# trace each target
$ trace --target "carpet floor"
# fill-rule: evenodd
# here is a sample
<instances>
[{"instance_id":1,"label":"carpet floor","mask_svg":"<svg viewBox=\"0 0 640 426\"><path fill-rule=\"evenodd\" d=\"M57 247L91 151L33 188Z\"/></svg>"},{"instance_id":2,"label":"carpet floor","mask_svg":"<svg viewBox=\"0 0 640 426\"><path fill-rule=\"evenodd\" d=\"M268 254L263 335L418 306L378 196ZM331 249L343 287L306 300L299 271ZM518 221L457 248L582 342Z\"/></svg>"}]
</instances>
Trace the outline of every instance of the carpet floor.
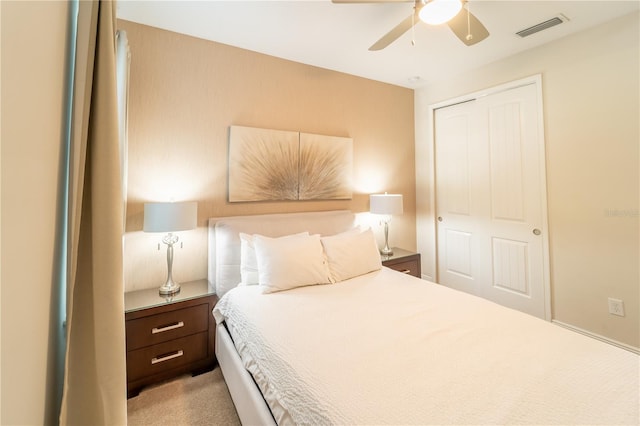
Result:
<instances>
[{"instance_id":1,"label":"carpet floor","mask_svg":"<svg viewBox=\"0 0 640 426\"><path fill-rule=\"evenodd\" d=\"M147 425L219 425L232 426L241 424L225 383L218 366L214 370L194 377L189 375L181 376L173 380L143 389L138 396L128 399L128 426Z\"/></svg>"}]
</instances>

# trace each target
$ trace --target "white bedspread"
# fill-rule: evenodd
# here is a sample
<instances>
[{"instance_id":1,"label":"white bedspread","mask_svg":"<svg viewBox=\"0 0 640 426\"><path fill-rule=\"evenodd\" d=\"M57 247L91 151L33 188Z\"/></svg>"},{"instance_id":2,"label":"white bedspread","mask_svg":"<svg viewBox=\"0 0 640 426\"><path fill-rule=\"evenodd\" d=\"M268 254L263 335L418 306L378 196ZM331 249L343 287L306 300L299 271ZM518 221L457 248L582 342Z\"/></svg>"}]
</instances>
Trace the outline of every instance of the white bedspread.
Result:
<instances>
[{"instance_id":1,"label":"white bedspread","mask_svg":"<svg viewBox=\"0 0 640 426\"><path fill-rule=\"evenodd\" d=\"M612 424L639 424L640 357L632 353L481 299L384 268L379 271L336 284L305 287L278 293L262 294L257 286L240 286L228 292L217 304L214 313L217 322L226 322L245 365L257 381L279 424Z\"/></svg>"}]
</instances>

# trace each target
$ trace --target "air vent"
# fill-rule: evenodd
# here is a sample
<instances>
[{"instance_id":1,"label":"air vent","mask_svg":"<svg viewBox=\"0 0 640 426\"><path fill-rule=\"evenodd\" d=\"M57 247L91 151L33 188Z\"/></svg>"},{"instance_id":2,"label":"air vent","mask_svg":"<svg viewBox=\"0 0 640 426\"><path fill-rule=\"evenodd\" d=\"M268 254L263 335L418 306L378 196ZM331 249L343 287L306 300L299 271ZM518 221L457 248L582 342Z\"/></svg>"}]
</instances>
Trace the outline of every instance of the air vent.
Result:
<instances>
[{"instance_id":1,"label":"air vent","mask_svg":"<svg viewBox=\"0 0 640 426\"><path fill-rule=\"evenodd\" d=\"M560 24L568 20L564 15L558 15L558 16L525 29L518 32L516 34L523 38L539 32Z\"/></svg>"}]
</instances>

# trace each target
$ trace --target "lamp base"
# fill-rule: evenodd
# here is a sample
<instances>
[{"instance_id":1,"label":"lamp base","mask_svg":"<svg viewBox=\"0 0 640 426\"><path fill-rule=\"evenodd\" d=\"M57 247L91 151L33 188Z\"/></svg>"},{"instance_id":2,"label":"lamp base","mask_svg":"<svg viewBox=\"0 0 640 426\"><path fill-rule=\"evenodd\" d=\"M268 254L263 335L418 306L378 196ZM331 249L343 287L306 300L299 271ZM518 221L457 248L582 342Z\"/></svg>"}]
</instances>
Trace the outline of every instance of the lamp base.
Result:
<instances>
[{"instance_id":1,"label":"lamp base","mask_svg":"<svg viewBox=\"0 0 640 426\"><path fill-rule=\"evenodd\" d=\"M168 270L167 279L164 285L159 288L159 294L162 296L170 296L175 294L180 291L180 285L173 280L172 275L173 251L173 245L179 241L178 237L169 232L163 239L163 243L167 244L167 268Z\"/></svg>"},{"instance_id":2,"label":"lamp base","mask_svg":"<svg viewBox=\"0 0 640 426\"><path fill-rule=\"evenodd\" d=\"M180 286L179 284L172 281L166 283L159 288L159 294L163 296L172 295L176 294L180 292Z\"/></svg>"},{"instance_id":3,"label":"lamp base","mask_svg":"<svg viewBox=\"0 0 640 426\"><path fill-rule=\"evenodd\" d=\"M392 249L388 247L383 247L385 248L380 249L380 253L385 256L391 256L393 255L393 251Z\"/></svg>"}]
</instances>

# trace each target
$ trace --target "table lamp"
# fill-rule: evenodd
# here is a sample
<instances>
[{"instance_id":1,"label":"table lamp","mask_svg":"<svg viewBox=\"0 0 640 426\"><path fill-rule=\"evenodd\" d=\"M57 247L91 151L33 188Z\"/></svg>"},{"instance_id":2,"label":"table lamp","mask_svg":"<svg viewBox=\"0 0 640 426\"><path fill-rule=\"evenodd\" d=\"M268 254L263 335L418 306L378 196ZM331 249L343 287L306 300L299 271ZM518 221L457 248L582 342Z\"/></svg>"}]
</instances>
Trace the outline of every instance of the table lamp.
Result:
<instances>
[{"instance_id":1,"label":"table lamp","mask_svg":"<svg viewBox=\"0 0 640 426\"><path fill-rule=\"evenodd\" d=\"M390 220L391 222L392 215L398 215L403 213L403 200L401 194L389 194L386 193L382 194L370 194L370 213L381 215L381 219L384 224L385 245L383 249L379 252L387 257L393 255L393 251L388 247L388 227Z\"/></svg>"},{"instance_id":2,"label":"table lamp","mask_svg":"<svg viewBox=\"0 0 640 426\"><path fill-rule=\"evenodd\" d=\"M160 295L172 295L180 292L180 285L172 279L173 246L180 238L172 233L192 229L196 227L197 221L197 202L154 202L154 203L144 203L144 219L143 232L168 232L161 241L167 245L167 263L168 271L166 283L159 288Z\"/></svg>"}]
</instances>

